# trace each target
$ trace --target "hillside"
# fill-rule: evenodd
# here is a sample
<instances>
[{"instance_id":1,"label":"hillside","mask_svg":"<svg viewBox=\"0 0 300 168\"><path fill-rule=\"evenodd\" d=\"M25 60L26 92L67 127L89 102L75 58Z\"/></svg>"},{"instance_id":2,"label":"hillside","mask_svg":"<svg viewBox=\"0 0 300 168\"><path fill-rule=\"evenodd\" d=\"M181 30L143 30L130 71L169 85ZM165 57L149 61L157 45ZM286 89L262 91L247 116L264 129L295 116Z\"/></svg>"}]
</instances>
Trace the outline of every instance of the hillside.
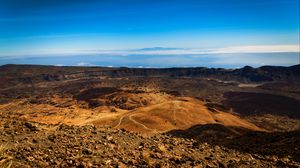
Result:
<instances>
[{"instance_id":1,"label":"hillside","mask_svg":"<svg viewBox=\"0 0 300 168\"><path fill-rule=\"evenodd\" d=\"M0 109L2 133L0 139L3 143L7 157L1 158L0 163L10 161L16 165L28 165L42 167L58 164L64 166L74 166L78 164L113 165L155 166L156 164L167 167L176 164L184 166L205 165L215 166L226 165L245 166L249 164L271 166L299 166L299 136L300 124L299 113L300 109L299 70L300 66L284 67L275 67L267 66L258 68L246 67L238 69L180 68L157 69L108 68L102 67L66 67L23 65L6 65L0 67ZM46 150L50 147L62 158L54 157L52 153ZM70 154L75 144L78 148L77 154ZM171 160L163 164L158 161L164 157ZM112 153L118 160L108 160ZM40 157L32 151L39 151ZM106 153L100 153L105 147ZM132 150L137 154L128 154ZM181 152L177 152L180 148L185 149ZM120 152L110 152L116 149ZM130 160L123 160L119 158L127 158ZM97 141L101 142L96 148ZM122 146L123 141L128 145ZM83 137L90 137L86 141ZM67 148L63 152L60 148ZM29 144L32 149L26 148ZM162 147L158 144L168 145ZM183 156L193 157L188 159ZM198 144L194 148L192 144ZM139 144L149 144L144 146Z\"/></svg>"}]
</instances>

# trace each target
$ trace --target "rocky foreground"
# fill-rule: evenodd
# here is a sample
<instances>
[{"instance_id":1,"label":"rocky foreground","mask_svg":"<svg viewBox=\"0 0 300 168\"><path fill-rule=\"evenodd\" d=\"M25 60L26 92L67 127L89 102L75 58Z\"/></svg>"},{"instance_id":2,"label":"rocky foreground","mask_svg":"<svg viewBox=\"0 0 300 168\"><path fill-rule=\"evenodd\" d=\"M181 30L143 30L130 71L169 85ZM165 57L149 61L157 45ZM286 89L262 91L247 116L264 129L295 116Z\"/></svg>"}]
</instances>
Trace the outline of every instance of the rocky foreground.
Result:
<instances>
[{"instance_id":1,"label":"rocky foreground","mask_svg":"<svg viewBox=\"0 0 300 168\"><path fill-rule=\"evenodd\" d=\"M241 151L207 143L185 138L178 138L167 135L158 135L150 137L144 137L121 129L101 128L97 128L93 126L86 126L48 125L44 125L11 119L0 122L0 141L1 145L0 152L0 167L98 167L299 167L300 165L296 160L289 156L267 155L241 152Z\"/></svg>"}]
</instances>

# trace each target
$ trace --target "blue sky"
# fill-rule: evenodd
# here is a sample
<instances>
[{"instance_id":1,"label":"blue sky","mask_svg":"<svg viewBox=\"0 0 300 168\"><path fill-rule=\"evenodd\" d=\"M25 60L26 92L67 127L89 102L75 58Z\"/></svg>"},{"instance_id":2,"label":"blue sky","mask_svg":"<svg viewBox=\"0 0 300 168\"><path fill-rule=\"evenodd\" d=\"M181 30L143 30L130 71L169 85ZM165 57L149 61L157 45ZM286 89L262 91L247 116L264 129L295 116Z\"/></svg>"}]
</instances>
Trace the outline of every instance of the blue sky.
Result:
<instances>
[{"instance_id":1,"label":"blue sky","mask_svg":"<svg viewBox=\"0 0 300 168\"><path fill-rule=\"evenodd\" d=\"M238 66L248 64L249 55L254 55L253 67L263 64L286 65L297 64L299 52L299 0L170 0L63 0L0 0L0 64L13 63L58 64L66 64L71 61L62 61L66 58L53 59L59 57L72 57L79 62L73 64L99 65L132 66L132 62L136 62L134 66L147 66L144 59L167 60L175 63L164 66L223 66ZM147 53L133 52L134 49L160 47L171 48L166 51L161 48L154 48L157 52ZM229 54L232 61L224 65L212 64L221 60L224 54ZM110 60L118 61L118 65L112 61L105 64L99 61L105 57ZM49 59L61 60L61 62L49 61ZM163 66L159 60L156 66ZM154 60L151 66L155 66ZM187 64L181 65L181 61ZM95 59L99 60L94 63ZM250 52L251 48L254 52Z\"/></svg>"}]
</instances>

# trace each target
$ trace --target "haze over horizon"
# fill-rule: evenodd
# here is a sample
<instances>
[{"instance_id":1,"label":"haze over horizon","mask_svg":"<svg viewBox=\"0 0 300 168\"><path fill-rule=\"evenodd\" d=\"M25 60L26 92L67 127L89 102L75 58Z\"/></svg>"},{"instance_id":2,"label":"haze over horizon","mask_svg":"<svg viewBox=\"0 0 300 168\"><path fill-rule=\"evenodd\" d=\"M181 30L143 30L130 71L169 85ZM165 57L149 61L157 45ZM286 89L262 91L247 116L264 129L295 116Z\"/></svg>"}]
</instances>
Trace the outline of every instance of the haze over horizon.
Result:
<instances>
[{"instance_id":1,"label":"haze over horizon","mask_svg":"<svg viewBox=\"0 0 300 168\"><path fill-rule=\"evenodd\" d=\"M199 66L233 68L249 65L255 67L263 65L278 65L287 66L299 64L299 23L299 0L248 0L244 1L234 0L214 0L208 1L186 0L156 0L152 1L140 0L93 0L89 1L79 0L0 0L0 65L9 64L73 65L78 66L117 66L140 67L189 67Z\"/></svg>"}]
</instances>

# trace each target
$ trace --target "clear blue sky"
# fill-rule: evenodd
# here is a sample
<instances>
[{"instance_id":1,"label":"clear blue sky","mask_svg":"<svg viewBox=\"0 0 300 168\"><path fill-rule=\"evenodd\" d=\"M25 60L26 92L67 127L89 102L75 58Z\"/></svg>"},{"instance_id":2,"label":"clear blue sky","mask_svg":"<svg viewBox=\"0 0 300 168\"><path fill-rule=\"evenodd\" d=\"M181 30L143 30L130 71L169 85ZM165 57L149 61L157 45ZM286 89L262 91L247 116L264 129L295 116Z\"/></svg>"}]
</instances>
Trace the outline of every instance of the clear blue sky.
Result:
<instances>
[{"instance_id":1,"label":"clear blue sky","mask_svg":"<svg viewBox=\"0 0 300 168\"><path fill-rule=\"evenodd\" d=\"M283 45L290 45L299 46L299 0L175 0L0 0L0 56L19 55L62 53L71 51L80 52L96 50L122 50L153 47L192 48L220 48L236 46Z\"/></svg>"}]
</instances>

